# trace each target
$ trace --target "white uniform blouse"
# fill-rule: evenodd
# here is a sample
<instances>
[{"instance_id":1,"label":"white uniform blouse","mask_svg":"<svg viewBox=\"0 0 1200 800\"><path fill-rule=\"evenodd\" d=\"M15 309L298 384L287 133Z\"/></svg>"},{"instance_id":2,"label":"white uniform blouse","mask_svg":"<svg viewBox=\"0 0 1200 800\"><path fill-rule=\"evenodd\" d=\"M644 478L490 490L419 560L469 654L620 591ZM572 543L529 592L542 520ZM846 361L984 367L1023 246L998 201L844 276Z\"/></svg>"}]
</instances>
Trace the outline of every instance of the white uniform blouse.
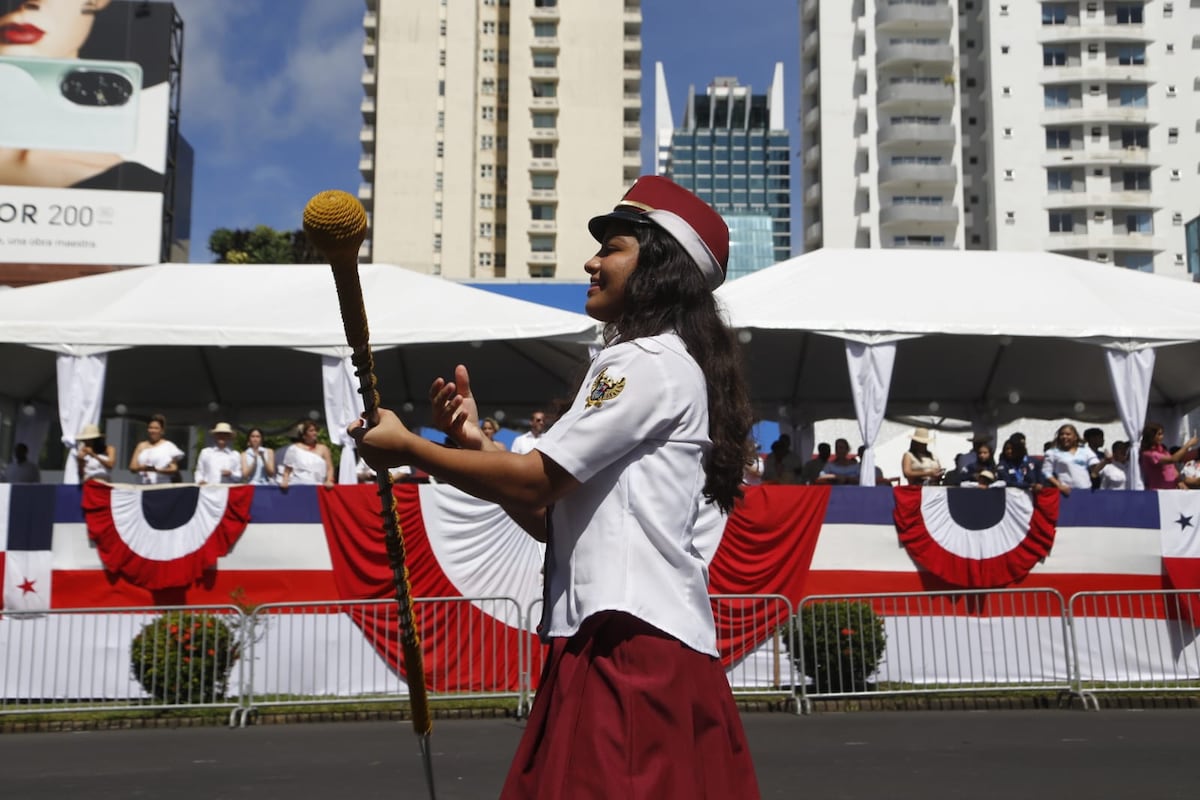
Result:
<instances>
[{"instance_id":1,"label":"white uniform blouse","mask_svg":"<svg viewBox=\"0 0 1200 800\"><path fill-rule=\"evenodd\" d=\"M701 652L717 656L714 624L707 590L708 566L695 544L694 533L705 476L702 461L709 448L706 379L678 336L672 333L611 345L596 357L573 405L540 440L536 448L582 483L553 507L547 574L547 601L541 635L565 638L574 634L591 614L606 610L626 611Z\"/></svg>"}]
</instances>

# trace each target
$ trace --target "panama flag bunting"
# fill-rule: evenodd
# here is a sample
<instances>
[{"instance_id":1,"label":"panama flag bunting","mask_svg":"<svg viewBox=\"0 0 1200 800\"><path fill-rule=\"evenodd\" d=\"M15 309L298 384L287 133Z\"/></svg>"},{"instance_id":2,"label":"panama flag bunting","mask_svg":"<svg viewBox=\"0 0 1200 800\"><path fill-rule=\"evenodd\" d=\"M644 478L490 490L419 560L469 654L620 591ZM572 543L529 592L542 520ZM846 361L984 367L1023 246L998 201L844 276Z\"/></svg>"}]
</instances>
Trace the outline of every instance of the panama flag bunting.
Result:
<instances>
[{"instance_id":1,"label":"panama flag bunting","mask_svg":"<svg viewBox=\"0 0 1200 800\"><path fill-rule=\"evenodd\" d=\"M1161 532L1162 561L1166 584L1170 589L1193 590L1194 594L1183 596L1179 611L1189 616L1193 625L1200 626L1200 491L1158 491Z\"/></svg>"},{"instance_id":2,"label":"panama flag bunting","mask_svg":"<svg viewBox=\"0 0 1200 800\"><path fill-rule=\"evenodd\" d=\"M50 607L51 593L52 559L51 547L55 507L55 486L46 485L0 484L0 578L3 582L2 608L6 611L44 611Z\"/></svg>"}]
</instances>

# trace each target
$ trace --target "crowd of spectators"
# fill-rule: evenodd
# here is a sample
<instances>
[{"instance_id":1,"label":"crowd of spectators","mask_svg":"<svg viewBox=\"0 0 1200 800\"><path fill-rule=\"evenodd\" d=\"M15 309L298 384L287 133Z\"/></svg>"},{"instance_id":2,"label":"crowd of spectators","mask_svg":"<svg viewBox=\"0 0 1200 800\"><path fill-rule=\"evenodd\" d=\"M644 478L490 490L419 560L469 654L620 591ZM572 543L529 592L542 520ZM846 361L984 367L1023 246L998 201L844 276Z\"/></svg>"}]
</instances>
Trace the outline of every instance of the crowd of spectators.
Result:
<instances>
[{"instance_id":1,"label":"crowd of spectators","mask_svg":"<svg viewBox=\"0 0 1200 800\"><path fill-rule=\"evenodd\" d=\"M1145 426L1136 459L1129 441L1116 441L1106 450L1104 430L1095 427L1085 430L1082 437L1074 424L1064 423L1036 455L1029 452L1024 433L1012 433L996 450L986 433L971 436L972 449L957 456L949 468L944 467L930 449L934 434L926 428L914 429L908 450L902 455L898 475L890 477L876 464L874 485L904 484L1036 490L1049 486L1066 495L1078 490L1118 490L1129 486L1131 468L1138 467L1145 489L1200 489L1200 438L1193 436L1178 446L1165 445L1163 425L1152 421ZM859 485L864 444L853 455L849 441L837 438L832 447L826 442L818 443L815 454L805 461L792 451L790 436L782 435L747 473L746 484Z\"/></svg>"}]
</instances>

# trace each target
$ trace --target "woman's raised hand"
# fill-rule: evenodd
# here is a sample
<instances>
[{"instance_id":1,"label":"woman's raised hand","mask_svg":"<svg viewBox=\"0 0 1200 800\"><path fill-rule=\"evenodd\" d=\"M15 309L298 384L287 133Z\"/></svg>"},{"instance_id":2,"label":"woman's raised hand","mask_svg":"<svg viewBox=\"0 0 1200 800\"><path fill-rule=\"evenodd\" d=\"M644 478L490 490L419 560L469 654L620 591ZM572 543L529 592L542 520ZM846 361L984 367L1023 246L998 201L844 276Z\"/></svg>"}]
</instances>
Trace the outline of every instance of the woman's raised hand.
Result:
<instances>
[{"instance_id":1,"label":"woman's raised hand","mask_svg":"<svg viewBox=\"0 0 1200 800\"><path fill-rule=\"evenodd\" d=\"M432 384L429 392L433 427L447 434L463 449L485 449L488 441L479 425L478 408L470 387L469 375L465 365L456 365L454 381L448 382L439 377Z\"/></svg>"}]
</instances>

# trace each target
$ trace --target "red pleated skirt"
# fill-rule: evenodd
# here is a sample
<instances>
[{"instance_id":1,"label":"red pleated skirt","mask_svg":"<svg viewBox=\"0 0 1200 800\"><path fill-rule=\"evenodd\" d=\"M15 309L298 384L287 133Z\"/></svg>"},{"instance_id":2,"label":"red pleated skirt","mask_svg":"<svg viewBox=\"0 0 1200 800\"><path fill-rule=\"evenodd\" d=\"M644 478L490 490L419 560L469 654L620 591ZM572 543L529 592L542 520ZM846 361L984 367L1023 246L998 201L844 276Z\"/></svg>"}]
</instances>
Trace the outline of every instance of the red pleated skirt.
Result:
<instances>
[{"instance_id":1,"label":"red pleated skirt","mask_svg":"<svg viewBox=\"0 0 1200 800\"><path fill-rule=\"evenodd\" d=\"M502 791L501 800L572 800L576 798L646 800L730 800L760 797L751 756L731 691L719 660L691 649L652 626L626 613L607 612L590 617L576 636L552 640L531 714Z\"/></svg>"}]
</instances>

